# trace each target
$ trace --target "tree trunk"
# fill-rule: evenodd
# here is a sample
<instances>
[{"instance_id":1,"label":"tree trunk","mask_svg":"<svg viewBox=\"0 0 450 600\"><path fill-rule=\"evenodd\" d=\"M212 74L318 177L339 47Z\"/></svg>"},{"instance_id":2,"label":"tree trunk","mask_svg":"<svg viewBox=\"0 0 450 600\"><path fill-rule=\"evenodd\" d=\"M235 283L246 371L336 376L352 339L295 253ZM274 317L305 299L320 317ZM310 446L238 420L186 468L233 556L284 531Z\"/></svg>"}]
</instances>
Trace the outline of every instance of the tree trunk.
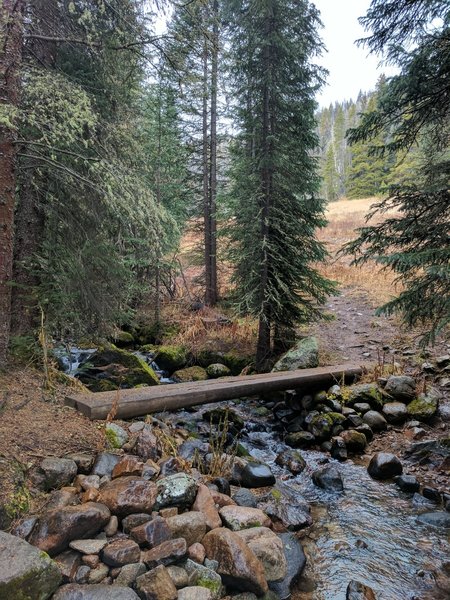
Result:
<instances>
[{"instance_id":1,"label":"tree trunk","mask_svg":"<svg viewBox=\"0 0 450 600\"><path fill-rule=\"evenodd\" d=\"M5 117L0 122L0 366L5 365L9 343L11 316L11 285L13 258L15 189L16 185L17 133L14 124L14 113L18 106L19 100L19 71L22 55L23 0L3 0L0 9L0 28L1 32L0 47L0 106Z\"/></svg>"},{"instance_id":2,"label":"tree trunk","mask_svg":"<svg viewBox=\"0 0 450 600\"><path fill-rule=\"evenodd\" d=\"M210 274L211 278L210 285L210 304L214 306L217 302L217 233L216 210L217 182L217 99L218 77L219 27L218 1L213 0L213 19L211 61L211 111L210 120L211 124L210 131L210 175L209 198L210 228Z\"/></svg>"},{"instance_id":3,"label":"tree trunk","mask_svg":"<svg viewBox=\"0 0 450 600\"><path fill-rule=\"evenodd\" d=\"M204 252L205 274L205 304L210 305L212 300L211 277L211 261L210 259L212 251L211 246L211 218L210 205L209 182L210 171L209 166L208 113L208 47L206 37L203 46L203 54L202 58L203 64L203 86L202 109L202 168L203 190L204 236Z\"/></svg>"}]
</instances>

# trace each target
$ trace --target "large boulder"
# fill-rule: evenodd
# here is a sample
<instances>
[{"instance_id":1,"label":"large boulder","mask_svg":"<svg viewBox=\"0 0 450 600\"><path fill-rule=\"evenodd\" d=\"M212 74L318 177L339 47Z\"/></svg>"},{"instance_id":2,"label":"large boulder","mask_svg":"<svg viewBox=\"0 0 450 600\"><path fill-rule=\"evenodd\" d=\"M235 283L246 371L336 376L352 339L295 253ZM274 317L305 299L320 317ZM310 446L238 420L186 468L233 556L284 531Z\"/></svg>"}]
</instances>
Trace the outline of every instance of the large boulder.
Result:
<instances>
[{"instance_id":1,"label":"large boulder","mask_svg":"<svg viewBox=\"0 0 450 600\"><path fill-rule=\"evenodd\" d=\"M109 508L112 514L123 517L136 513L151 513L155 503L157 494L157 487L155 483L136 476L130 476L126 477L120 477L107 483L100 488L100 495L99 500Z\"/></svg>"},{"instance_id":2,"label":"large boulder","mask_svg":"<svg viewBox=\"0 0 450 600\"><path fill-rule=\"evenodd\" d=\"M181 383L185 382L202 381L209 379L205 369L199 366L193 366L178 370L173 373L172 378L175 382Z\"/></svg>"},{"instance_id":3,"label":"large boulder","mask_svg":"<svg viewBox=\"0 0 450 600\"><path fill-rule=\"evenodd\" d=\"M189 358L187 350L183 346L167 345L163 345L161 346L156 346L155 349L154 360L160 368L171 373L186 366Z\"/></svg>"},{"instance_id":4,"label":"large boulder","mask_svg":"<svg viewBox=\"0 0 450 600\"><path fill-rule=\"evenodd\" d=\"M394 454L379 452L374 455L371 460L368 467L368 473L372 478L381 480L393 478L394 476L401 475L403 470L401 462Z\"/></svg>"},{"instance_id":5,"label":"large boulder","mask_svg":"<svg viewBox=\"0 0 450 600\"><path fill-rule=\"evenodd\" d=\"M268 587L266 579L263 565L238 534L225 528L217 528L207 533L202 542L206 551L207 558L218 562L217 571L222 578L224 584L239 590L252 592L259 596L264 594L268 591Z\"/></svg>"},{"instance_id":6,"label":"large boulder","mask_svg":"<svg viewBox=\"0 0 450 600\"><path fill-rule=\"evenodd\" d=\"M51 596L61 582L61 573L56 563L50 559L48 555L21 539L0 530L0 598L7 600L45 600Z\"/></svg>"},{"instance_id":7,"label":"large boulder","mask_svg":"<svg viewBox=\"0 0 450 600\"><path fill-rule=\"evenodd\" d=\"M393 375L388 378L384 391L398 401L407 403L413 400L416 396L416 382L414 378L406 375Z\"/></svg>"},{"instance_id":8,"label":"large boulder","mask_svg":"<svg viewBox=\"0 0 450 600\"><path fill-rule=\"evenodd\" d=\"M74 506L67 506L60 509L47 512L41 516L29 539L30 543L53 556L61 552L66 549L71 541L95 535L108 523L111 515L110 511L104 504L92 502L88 502L83 504Z\"/></svg>"},{"instance_id":9,"label":"large boulder","mask_svg":"<svg viewBox=\"0 0 450 600\"><path fill-rule=\"evenodd\" d=\"M290 350L281 357L276 363L273 368L273 372L284 371L292 371L298 369L314 368L319 366L319 356L318 343L316 337L306 337L301 340Z\"/></svg>"}]
</instances>

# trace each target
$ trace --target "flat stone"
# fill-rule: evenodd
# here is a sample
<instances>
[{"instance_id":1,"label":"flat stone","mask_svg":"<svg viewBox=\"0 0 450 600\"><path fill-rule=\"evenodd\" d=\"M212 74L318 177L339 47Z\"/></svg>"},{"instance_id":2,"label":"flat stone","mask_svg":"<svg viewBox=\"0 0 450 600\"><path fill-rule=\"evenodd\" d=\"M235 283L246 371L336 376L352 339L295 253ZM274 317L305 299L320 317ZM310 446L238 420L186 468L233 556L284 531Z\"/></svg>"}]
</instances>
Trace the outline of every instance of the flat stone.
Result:
<instances>
[{"instance_id":1,"label":"flat stone","mask_svg":"<svg viewBox=\"0 0 450 600\"><path fill-rule=\"evenodd\" d=\"M282 542L287 566L287 572L285 578L280 582L272 582L269 584L270 590L276 593L281 600L288 600L291 596L291 590L303 571L306 564L306 558L301 544L297 537L289 532L278 534Z\"/></svg>"},{"instance_id":2,"label":"flat stone","mask_svg":"<svg viewBox=\"0 0 450 600\"><path fill-rule=\"evenodd\" d=\"M370 476L375 479L389 479L397 475L402 475L402 465L399 459L394 454L379 452L374 455L371 460L367 469Z\"/></svg>"},{"instance_id":3,"label":"flat stone","mask_svg":"<svg viewBox=\"0 0 450 600\"><path fill-rule=\"evenodd\" d=\"M140 561L140 549L138 544L132 540L128 539L118 539L110 543L103 549L102 556L103 562L112 567L120 567L127 564L136 563Z\"/></svg>"},{"instance_id":4,"label":"flat stone","mask_svg":"<svg viewBox=\"0 0 450 600\"><path fill-rule=\"evenodd\" d=\"M192 511L199 511L204 515L207 531L221 526L222 524L218 511L209 488L202 484L199 484L195 501L192 507Z\"/></svg>"},{"instance_id":5,"label":"flat stone","mask_svg":"<svg viewBox=\"0 0 450 600\"><path fill-rule=\"evenodd\" d=\"M169 540L141 554L141 559L149 568L153 568L159 564L168 565L178 561L185 557L187 554L187 547L186 540L182 538L176 538L178 539Z\"/></svg>"},{"instance_id":6,"label":"flat stone","mask_svg":"<svg viewBox=\"0 0 450 600\"><path fill-rule=\"evenodd\" d=\"M110 518L110 511L104 504L89 502L84 504L76 506L68 506L56 511L44 513L40 518L30 537L30 543L38 547L52 556L60 553L67 548L71 541L94 535L100 531L108 522Z\"/></svg>"},{"instance_id":7,"label":"flat stone","mask_svg":"<svg viewBox=\"0 0 450 600\"><path fill-rule=\"evenodd\" d=\"M197 494L198 485L194 479L184 473L178 473L161 479L157 482L158 492L156 502L158 509L169 506L190 507L193 503Z\"/></svg>"},{"instance_id":8,"label":"flat stone","mask_svg":"<svg viewBox=\"0 0 450 600\"><path fill-rule=\"evenodd\" d=\"M0 530L0 597L6 600L45 600L51 596L63 579L57 564L46 555L22 539L4 532Z\"/></svg>"},{"instance_id":9,"label":"flat stone","mask_svg":"<svg viewBox=\"0 0 450 600\"><path fill-rule=\"evenodd\" d=\"M269 582L282 580L286 577L287 571L287 565L282 542L280 538L271 530L265 527L255 527L237 532L238 534L246 543L263 565L266 579Z\"/></svg>"},{"instance_id":10,"label":"flat stone","mask_svg":"<svg viewBox=\"0 0 450 600\"><path fill-rule=\"evenodd\" d=\"M139 597L131 588L118 585L106 585L102 584L94 585L89 585L69 584L60 588L52 598L52 600L135 600L139 600Z\"/></svg>"},{"instance_id":11,"label":"flat stone","mask_svg":"<svg viewBox=\"0 0 450 600\"><path fill-rule=\"evenodd\" d=\"M114 479L118 477L127 476L141 476L144 468L144 463L137 457L133 455L125 455L115 466L112 472L112 478Z\"/></svg>"},{"instance_id":12,"label":"flat stone","mask_svg":"<svg viewBox=\"0 0 450 600\"><path fill-rule=\"evenodd\" d=\"M69 546L74 550L86 555L93 554L97 554L108 544L108 540L98 539L82 539L80 540L74 540L70 542Z\"/></svg>"},{"instance_id":13,"label":"flat stone","mask_svg":"<svg viewBox=\"0 0 450 600\"><path fill-rule=\"evenodd\" d=\"M44 484L46 490L49 490L62 487L70 483L75 477L77 473L77 465L74 460L63 458L56 458L50 457L45 459L41 462L40 467L45 479Z\"/></svg>"},{"instance_id":14,"label":"flat stone","mask_svg":"<svg viewBox=\"0 0 450 600\"><path fill-rule=\"evenodd\" d=\"M166 521L169 528L174 538L184 538L188 546L190 546L196 542L201 542L206 532L206 523L204 515L200 512L196 511L189 511L173 517L168 518Z\"/></svg>"},{"instance_id":15,"label":"flat stone","mask_svg":"<svg viewBox=\"0 0 450 600\"><path fill-rule=\"evenodd\" d=\"M167 521L163 518L157 515L156 517L132 529L130 532L131 537L140 545L146 545L151 548L155 547L172 538L172 532L168 525Z\"/></svg>"},{"instance_id":16,"label":"flat stone","mask_svg":"<svg viewBox=\"0 0 450 600\"><path fill-rule=\"evenodd\" d=\"M125 517L134 513L151 513L155 504L157 493L157 488L156 484L139 477L129 476L115 479L101 487L99 500L109 508L112 513L120 517Z\"/></svg>"},{"instance_id":17,"label":"flat stone","mask_svg":"<svg viewBox=\"0 0 450 600\"><path fill-rule=\"evenodd\" d=\"M219 513L224 524L227 527L233 531L237 531L251 527L269 527L271 523L270 518L261 510L257 508L234 506L227 506L220 509Z\"/></svg>"},{"instance_id":18,"label":"flat stone","mask_svg":"<svg viewBox=\"0 0 450 600\"><path fill-rule=\"evenodd\" d=\"M209 559L218 561L217 573L222 577L224 584L240 590L253 592L259 595L265 594L268 590L267 582L265 578L263 565L240 537L235 533L225 528L217 528L207 533L202 541Z\"/></svg>"},{"instance_id":19,"label":"flat stone","mask_svg":"<svg viewBox=\"0 0 450 600\"><path fill-rule=\"evenodd\" d=\"M92 471L92 475L98 475L100 478L106 476L109 478L111 478L113 470L116 464L120 461L122 457L121 455L107 452L103 452L98 454L95 460L94 465Z\"/></svg>"},{"instance_id":20,"label":"flat stone","mask_svg":"<svg viewBox=\"0 0 450 600\"><path fill-rule=\"evenodd\" d=\"M140 595L143 600L176 600L178 595L177 589L174 584L166 568L162 565L161 564L137 578L136 583L137 589Z\"/></svg>"}]
</instances>

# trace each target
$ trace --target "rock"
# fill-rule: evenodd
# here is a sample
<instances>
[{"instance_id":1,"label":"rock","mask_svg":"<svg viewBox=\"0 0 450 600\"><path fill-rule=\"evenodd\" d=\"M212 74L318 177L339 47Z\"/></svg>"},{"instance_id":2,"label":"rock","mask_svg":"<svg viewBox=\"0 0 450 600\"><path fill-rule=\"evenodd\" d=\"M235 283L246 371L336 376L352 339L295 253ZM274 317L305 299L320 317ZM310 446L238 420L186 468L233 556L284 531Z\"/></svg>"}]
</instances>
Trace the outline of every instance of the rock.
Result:
<instances>
[{"instance_id":1,"label":"rock","mask_svg":"<svg viewBox=\"0 0 450 600\"><path fill-rule=\"evenodd\" d=\"M34 528L38 521L38 517L31 517L21 521L15 525L13 527L10 532L13 535L21 538L27 540Z\"/></svg>"},{"instance_id":2,"label":"rock","mask_svg":"<svg viewBox=\"0 0 450 600\"><path fill-rule=\"evenodd\" d=\"M367 423L363 423L363 424L355 428L355 431L357 431L360 433L364 434L368 443L373 440L373 432L369 425Z\"/></svg>"},{"instance_id":3,"label":"rock","mask_svg":"<svg viewBox=\"0 0 450 600\"><path fill-rule=\"evenodd\" d=\"M160 472L160 468L158 464L156 463L151 459L147 459L143 467L142 473L142 477L145 479L149 480L154 479L158 476Z\"/></svg>"},{"instance_id":4,"label":"rock","mask_svg":"<svg viewBox=\"0 0 450 600\"><path fill-rule=\"evenodd\" d=\"M363 422L362 418L358 415L354 413L353 413L349 415L348 415L344 424L347 429L347 427L353 429L363 424Z\"/></svg>"},{"instance_id":5,"label":"rock","mask_svg":"<svg viewBox=\"0 0 450 600\"><path fill-rule=\"evenodd\" d=\"M209 378L205 369L199 366L193 366L178 370L173 373L172 378L175 382L181 383L186 382L203 381Z\"/></svg>"},{"instance_id":6,"label":"rock","mask_svg":"<svg viewBox=\"0 0 450 600\"><path fill-rule=\"evenodd\" d=\"M211 591L214 600L218 600L222 595L222 581L220 575L215 571L192 560L186 560L185 567L191 585L199 586L207 589Z\"/></svg>"},{"instance_id":7,"label":"rock","mask_svg":"<svg viewBox=\"0 0 450 600\"><path fill-rule=\"evenodd\" d=\"M100 477L106 476L111 479L113 470L117 463L122 459L122 455L105 452L98 454L96 458L92 471L92 475L97 475Z\"/></svg>"},{"instance_id":8,"label":"rock","mask_svg":"<svg viewBox=\"0 0 450 600\"><path fill-rule=\"evenodd\" d=\"M430 486L424 486L422 490L422 493L424 497L433 502L439 505L442 501L442 497L441 493L437 489L429 487Z\"/></svg>"},{"instance_id":9,"label":"rock","mask_svg":"<svg viewBox=\"0 0 450 600\"><path fill-rule=\"evenodd\" d=\"M292 371L297 369L314 368L319 365L318 344L316 337L305 337L298 342L294 347L287 352L277 361L272 370L273 372L284 371Z\"/></svg>"},{"instance_id":10,"label":"rock","mask_svg":"<svg viewBox=\"0 0 450 600\"><path fill-rule=\"evenodd\" d=\"M164 477L185 471L185 465L184 461L177 457L170 457L159 461L160 471L160 476Z\"/></svg>"},{"instance_id":11,"label":"rock","mask_svg":"<svg viewBox=\"0 0 450 600\"><path fill-rule=\"evenodd\" d=\"M140 545L146 545L152 548L157 546L168 540L172 537L172 533L165 519L160 516L156 516L156 517L130 530L131 537Z\"/></svg>"},{"instance_id":12,"label":"rock","mask_svg":"<svg viewBox=\"0 0 450 600\"><path fill-rule=\"evenodd\" d=\"M300 494L279 482L276 487L269 492L258 504L258 507L274 521L279 522L287 529L291 531L296 531L312 524L312 520L309 511L310 509L308 503L304 500Z\"/></svg>"},{"instance_id":13,"label":"rock","mask_svg":"<svg viewBox=\"0 0 450 600\"><path fill-rule=\"evenodd\" d=\"M315 415L311 420L308 426L309 431L313 434L316 439L320 441L330 439L333 435L335 426L340 425L346 420L343 414L331 412L329 413Z\"/></svg>"},{"instance_id":14,"label":"rock","mask_svg":"<svg viewBox=\"0 0 450 600\"><path fill-rule=\"evenodd\" d=\"M426 422L428 421L437 413L439 401L441 394L434 389L430 389L427 393L421 393L418 398L414 400L408 405L407 410L408 416L413 419Z\"/></svg>"},{"instance_id":15,"label":"rock","mask_svg":"<svg viewBox=\"0 0 450 600\"><path fill-rule=\"evenodd\" d=\"M105 432L106 438L111 448L117 449L121 448L128 440L128 435L126 431L121 427L115 423L110 422L105 424Z\"/></svg>"},{"instance_id":16,"label":"rock","mask_svg":"<svg viewBox=\"0 0 450 600\"><path fill-rule=\"evenodd\" d=\"M100 485L100 477L97 475L78 475L75 479L73 484L78 490L79 486L81 489L86 491L90 489L99 489Z\"/></svg>"},{"instance_id":17,"label":"rock","mask_svg":"<svg viewBox=\"0 0 450 600\"><path fill-rule=\"evenodd\" d=\"M286 468L294 475L300 474L306 467L306 462L302 455L298 451L286 449L278 454L274 462L279 466Z\"/></svg>"},{"instance_id":18,"label":"rock","mask_svg":"<svg viewBox=\"0 0 450 600\"><path fill-rule=\"evenodd\" d=\"M115 586L101 584L95 585L87 585L69 584L60 588L52 598L52 600L106 600L139 600L139 597L131 588L119 585L113 585Z\"/></svg>"},{"instance_id":19,"label":"rock","mask_svg":"<svg viewBox=\"0 0 450 600\"><path fill-rule=\"evenodd\" d=\"M167 571L169 574L173 582L177 589L185 587L189 585L189 576L187 572L184 568L175 565L171 565L167 567Z\"/></svg>"},{"instance_id":20,"label":"rock","mask_svg":"<svg viewBox=\"0 0 450 600\"><path fill-rule=\"evenodd\" d=\"M181 369L187 365L189 357L187 350L183 346L167 345L160 346L156 346L155 349L154 361L156 362L160 369L172 373L178 369Z\"/></svg>"},{"instance_id":21,"label":"rock","mask_svg":"<svg viewBox=\"0 0 450 600\"><path fill-rule=\"evenodd\" d=\"M393 478L394 476L402 474L402 465L399 459L394 454L379 452L374 455L371 460L367 469L369 474L372 478L381 480Z\"/></svg>"},{"instance_id":22,"label":"rock","mask_svg":"<svg viewBox=\"0 0 450 600\"><path fill-rule=\"evenodd\" d=\"M143 552L141 556L143 561L149 568L153 568L159 564L168 565L178 561L185 557L187 554L187 547L186 540L182 538L176 538L178 539L169 540L145 552Z\"/></svg>"},{"instance_id":23,"label":"rock","mask_svg":"<svg viewBox=\"0 0 450 600\"><path fill-rule=\"evenodd\" d=\"M157 487L155 483L135 476L129 476L115 479L101 487L99 500L109 508L112 513L120 517L124 517L134 513L150 513L153 509L157 495Z\"/></svg>"},{"instance_id":24,"label":"rock","mask_svg":"<svg viewBox=\"0 0 450 600\"><path fill-rule=\"evenodd\" d=\"M82 539L78 540L74 540L70 542L69 547L83 554L87 555L94 554L98 554L109 542L105 539Z\"/></svg>"},{"instance_id":25,"label":"rock","mask_svg":"<svg viewBox=\"0 0 450 600\"><path fill-rule=\"evenodd\" d=\"M287 572L285 578L280 582L270 582L270 589L277 594L281 600L286 600L290 598L291 594L291 589L301 574L306 564L306 558L301 544L296 536L291 533L283 533L278 535L282 542L287 566Z\"/></svg>"},{"instance_id":26,"label":"rock","mask_svg":"<svg viewBox=\"0 0 450 600\"><path fill-rule=\"evenodd\" d=\"M206 532L206 523L204 515L200 512L196 511L189 511L173 517L166 519L167 524L174 538L184 538L188 546L190 546L196 542L201 542Z\"/></svg>"},{"instance_id":27,"label":"rock","mask_svg":"<svg viewBox=\"0 0 450 600\"><path fill-rule=\"evenodd\" d=\"M229 376L231 375L231 370L225 365L218 363L213 363L206 368L206 371L208 378L213 379Z\"/></svg>"},{"instance_id":28,"label":"rock","mask_svg":"<svg viewBox=\"0 0 450 600\"><path fill-rule=\"evenodd\" d=\"M76 505L80 503L78 498L76 494L76 490L69 491L62 489L52 491L45 506L47 512L49 511L63 508L70 505Z\"/></svg>"},{"instance_id":29,"label":"rock","mask_svg":"<svg viewBox=\"0 0 450 600\"><path fill-rule=\"evenodd\" d=\"M188 547L188 557L195 562L202 564L206 556L206 552L203 545L198 542L196 542Z\"/></svg>"},{"instance_id":30,"label":"rock","mask_svg":"<svg viewBox=\"0 0 450 600\"><path fill-rule=\"evenodd\" d=\"M69 484L75 477L77 473L77 465L74 460L63 458L56 458L50 457L43 460L40 465L40 469L44 476L44 486L46 490L49 490L62 487Z\"/></svg>"},{"instance_id":31,"label":"rock","mask_svg":"<svg viewBox=\"0 0 450 600\"><path fill-rule=\"evenodd\" d=\"M268 587L264 572L264 567L245 543L237 534L225 528L217 528L206 534L203 540L208 559L218 560L218 566L217 571L222 578L223 582L233 588L240 590L253 592L258 595L262 595L268 591Z\"/></svg>"},{"instance_id":32,"label":"rock","mask_svg":"<svg viewBox=\"0 0 450 600\"><path fill-rule=\"evenodd\" d=\"M22 539L4 532L0 530L0 597L6 600L45 600L51 596L61 582L62 577L58 565L45 554Z\"/></svg>"},{"instance_id":33,"label":"rock","mask_svg":"<svg viewBox=\"0 0 450 600\"><path fill-rule=\"evenodd\" d=\"M227 506L220 509L219 513L224 525L233 531L238 531L252 527L270 527L270 519L262 510L255 508L236 506Z\"/></svg>"},{"instance_id":34,"label":"rock","mask_svg":"<svg viewBox=\"0 0 450 600\"><path fill-rule=\"evenodd\" d=\"M331 442L331 446L330 453L333 458L342 462L343 461L347 460L348 457L346 445L344 439L338 436L332 438Z\"/></svg>"},{"instance_id":35,"label":"rock","mask_svg":"<svg viewBox=\"0 0 450 600\"><path fill-rule=\"evenodd\" d=\"M133 455L125 455L115 466L112 473L112 478L114 479L118 477L125 476L141 476L144 467L144 463L137 457Z\"/></svg>"},{"instance_id":36,"label":"rock","mask_svg":"<svg viewBox=\"0 0 450 600\"><path fill-rule=\"evenodd\" d=\"M396 485L403 491L409 493L414 493L419 491L420 487L419 483L415 477L411 475L401 475L397 477L396 476L395 481Z\"/></svg>"},{"instance_id":37,"label":"rock","mask_svg":"<svg viewBox=\"0 0 450 600\"><path fill-rule=\"evenodd\" d=\"M110 537L116 534L118 529L118 521L117 516L113 515L114 516L111 516L110 520L104 529L105 533L108 537Z\"/></svg>"},{"instance_id":38,"label":"rock","mask_svg":"<svg viewBox=\"0 0 450 600\"><path fill-rule=\"evenodd\" d=\"M194 479L188 475L183 473L178 473L162 479L157 482L158 490L158 495L156 500L157 508L161 508L170 506L189 507L193 504L198 490L198 485Z\"/></svg>"},{"instance_id":39,"label":"rock","mask_svg":"<svg viewBox=\"0 0 450 600\"><path fill-rule=\"evenodd\" d=\"M102 581L109 575L109 568L105 564L101 563L96 567L91 569L88 576L88 584L98 584Z\"/></svg>"},{"instance_id":40,"label":"rock","mask_svg":"<svg viewBox=\"0 0 450 600\"><path fill-rule=\"evenodd\" d=\"M99 564L100 560L99 556L96 554L92 554L90 555L83 555L81 558L82 563L86 565L92 569L96 568Z\"/></svg>"},{"instance_id":41,"label":"rock","mask_svg":"<svg viewBox=\"0 0 450 600\"><path fill-rule=\"evenodd\" d=\"M178 600L213 600L214 596L210 590L204 587L196 586L190 586L179 590L178 595Z\"/></svg>"},{"instance_id":42,"label":"rock","mask_svg":"<svg viewBox=\"0 0 450 600\"><path fill-rule=\"evenodd\" d=\"M177 456L186 460L193 460L196 454L201 454L199 455L204 456L210 451L210 447L208 443L206 443L199 439L188 439L181 444L178 448Z\"/></svg>"},{"instance_id":43,"label":"rock","mask_svg":"<svg viewBox=\"0 0 450 600\"><path fill-rule=\"evenodd\" d=\"M131 387L141 384L150 385L159 385L159 380L156 374L150 366L142 359L130 352L118 348L110 343L107 347L100 349L89 357L88 361L90 365L89 374L91 378L96 375L96 369L101 368L100 372L103 376L108 375L108 382L118 385L123 383ZM84 378L80 376L82 382Z\"/></svg>"},{"instance_id":44,"label":"rock","mask_svg":"<svg viewBox=\"0 0 450 600\"><path fill-rule=\"evenodd\" d=\"M69 583L73 581L78 569L81 565L81 557L80 553L73 550L67 550L53 558L58 567L62 576L62 583Z\"/></svg>"},{"instance_id":45,"label":"rock","mask_svg":"<svg viewBox=\"0 0 450 600\"><path fill-rule=\"evenodd\" d=\"M371 588L357 581L351 580L347 588L346 595L346 600L376 600L376 596Z\"/></svg>"},{"instance_id":46,"label":"rock","mask_svg":"<svg viewBox=\"0 0 450 600\"><path fill-rule=\"evenodd\" d=\"M56 511L45 513L41 516L37 525L30 536L30 543L53 556L65 550L71 541L84 537L88 537L96 534L107 524L110 518L110 511L104 504L89 502L84 504L76 506L69 506Z\"/></svg>"},{"instance_id":47,"label":"rock","mask_svg":"<svg viewBox=\"0 0 450 600\"><path fill-rule=\"evenodd\" d=\"M314 484L328 491L343 491L344 487L341 475L337 467L333 465L327 465L321 469L314 472L312 477Z\"/></svg>"},{"instance_id":48,"label":"rock","mask_svg":"<svg viewBox=\"0 0 450 600\"><path fill-rule=\"evenodd\" d=\"M285 440L286 444L294 448L307 448L315 443L315 438L313 434L309 432L305 431L298 431L300 432L291 433L286 436Z\"/></svg>"},{"instance_id":49,"label":"rock","mask_svg":"<svg viewBox=\"0 0 450 600\"><path fill-rule=\"evenodd\" d=\"M391 375L388 379L384 391L396 400L407 403L413 400L416 396L416 382L414 378L406 375Z\"/></svg>"},{"instance_id":50,"label":"rock","mask_svg":"<svg viewBox=\"0 0 450 600\"><path fill-rule=\"evenodd\" d=\"M367 445L367 440L364 434L352 429L341 432L341 437L345 443L346 447L349 452L358 453L363 453Z\"/></svg>"},{"instance_id":51,"label":"rock","mask_svg":"<svg viewBox=\"0 0 450 600\"><path fill-rule=\"evenodd\" d=\"M122 567L119 574L114 581L115 585L129 586L129 587L133 586L139 576L144 574L146 571L146 567L144 563L139 562L137 563L127 564Z\"/></svg>"},{"instance_id":52,"label":"rock","mask_svg":"<svg viewBox=\"0 0 450 600\"><path fill-rule=\"evenodd\" d=\"M439 528L450 529L450 513L446 511L436 511L434 512L429 512L423 513L417 517L417 520L424 524Z\"/></svg>"},{"instance_id":53,"label":"rock","mask_svg":"<svg viewBox=\"0 0 450 600\"><path fill-rule=\"evenodd\" d=\"M214 501L210 491L205 485L199 484L196 498L192 508L193 511L199 511L204 515L207 531L221 526L222 523Z\"/></svg>"},{"instance_id":54,"label":"rock","mask_svg":"<svg viewBox=\"0 0 450 600\"><path fill-rule=\"evenodd\" d=\"M145 426L143 430L138 435L136 443L134 447L134 452L141 458L145 461L149 459L156 461L160 458L161 454L160 446L157 438L152 432L150 426Z\"/></svg>"},{"instance_id":55,"label":"rock","mask_svg":"<svg viewBox=\"0 0 450 600\"><path fill-rule=\"evenodd\" d=\"M122 528L124 533L130 533L131 530L151 520L153 515L145 513L138 513L136 514L132 514L126 517L122 521Z\"/></svg>"},{"instance_id":56,"label":"rock","mask_svg":"<svg viewBox=\"0 0 450 600\"><path fill-rule=\"evenodd\" d=\"M450 365L450 355L446 354L438 357L436 357L435 362L436 364L439 369L443 369L446 367Z\"/></svg>"},{"instance_id":57,"label":"rock","mask_svg":"<svg viewBox=\"0 0 450 600\"><path fill-rule=\"evenodd\" d=\"M275 477L270 469L267 465L253 462L248 462L240 473L239 482L243 487L252 488L256 488L270 486L275 483Z\"/></svg>"},{"instance_id":58,"label":"rock","mask_svg":"<svg viewBox=\"0 0 450 600\"><path fill-rule=\"evenodd\" d=\"M68 454L65 458L73 460L77 466L78 473L87 475L91 472L94 462L95 456L91 454L77 453Z\"/></svg>"},{"instance_id":59,"label":"rock","mask_svg":"<svg viewBox=\"0 0 450 600\"><path fill-rule=\"evenodd\" d=\"M119 539L111 542L103 549L102 556L103 562L112 567L120 567L127 564L137 563L140 559L140 549L137 543L130 539Z\"/></svg>"},{"instance_id":60,"label":"rock","mask_svg":"<svg viewBox=\"0 0 450 600\"><path fill-rule=\"evenodd\" d=\"M254 508L257 508L257 499L255 495L249 490L245 488L239 488L233 496L234 502L239 506Z\"/></svg>"},{"instance_id":61,"label":"rock","mask_svg":"<svg viewBox=\"0 0 450 600\"><path fill-rule=\"evenodd\" d=\"M383 407L382 412L387 421L394 424L401 423L407 419L408 415L407 408L405 404L401 402L388 402Z\"/></svg>"},{"instance_id":62,"label":"rock","mask_svg":"<svg viewBox=\"0 0 450 600\"><path fill-rule=\"evenodd\" d=\"M368 425L374 432L384 431L387 427L387 422L383 415L376 411L371 410L363 415L363 419L364 423Z\"/></svg>"},{"instance_id":63,"label":"rock","mask_svg":"<svg viewBox=\"0 0 450 600\"><path fill-rule=\"evenodd\" d=\"M286 577L287 571L287 567L286 560L283 549L283 544L279 537L269 529L265 527L253 527L253 528L240 531L237 534L244 540L255 555L261 562L264 567L265 577L268 582L282 580Z\"/></svg>"},{"instance_id":64,"label":"rock","mask_svg":"<svg viewBox=\"0 0 450 600\"><path fill-rule=\"evenodd\" d=\"M74 580L75 582L79 584L83 584L88 582L89 574L91 570L89 566L85 565L81 565L78 569L75 575Z\"/></svg>"},{"instance_id":65,"label":"rock","mask_svg":"<svg viewBox=\"0 0 450 600\"><path fill-rule=\"evenodd\" d=\"M361 403L355 403L353 406L354 410L355 410L359 413L364 414L370 410L371 410L371 408L370 404L363 402Z\"/></svg>"},{"instance_id":66,"label":"rock","mask_svg":"<svg viewBox=\"0 0 450 600\"><path fill-rule=\"evenodd\" d=\"M347 402L347 405L353 407L358 403L367 403L375 410L381 410L385 401L382 391L377 386L375 383L369 383L365 384L360 384L354 385L349 388L349 394Z\"/></svg>"}]
</instances>

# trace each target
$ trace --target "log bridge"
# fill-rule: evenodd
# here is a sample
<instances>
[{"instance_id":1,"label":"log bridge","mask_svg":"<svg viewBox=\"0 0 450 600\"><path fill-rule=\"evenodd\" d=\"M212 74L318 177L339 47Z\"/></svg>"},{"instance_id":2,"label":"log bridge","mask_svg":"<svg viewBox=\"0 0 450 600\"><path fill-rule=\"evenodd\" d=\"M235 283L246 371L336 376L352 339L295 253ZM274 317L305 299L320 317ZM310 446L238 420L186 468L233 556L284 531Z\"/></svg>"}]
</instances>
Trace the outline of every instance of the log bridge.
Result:
<instances>
[{"instance_id":1,"label":"log bridge","mask_svg":"<svg viewBox=\"0 0 450 600\"><path fill-rule=\"evenodd\" d=\"M115 404L115 418L125 419L167 410L175 410L191 406L261 394L267 395L272 392L293 389L308 389L354 380L361 376L364 368L346 364L282 372L276 372L246 376L225 377L220 379L128 389L109 392L87 393L66 396L65 404L76 409L91 419L105 419Z\"/></svg>"}]
</instances>

